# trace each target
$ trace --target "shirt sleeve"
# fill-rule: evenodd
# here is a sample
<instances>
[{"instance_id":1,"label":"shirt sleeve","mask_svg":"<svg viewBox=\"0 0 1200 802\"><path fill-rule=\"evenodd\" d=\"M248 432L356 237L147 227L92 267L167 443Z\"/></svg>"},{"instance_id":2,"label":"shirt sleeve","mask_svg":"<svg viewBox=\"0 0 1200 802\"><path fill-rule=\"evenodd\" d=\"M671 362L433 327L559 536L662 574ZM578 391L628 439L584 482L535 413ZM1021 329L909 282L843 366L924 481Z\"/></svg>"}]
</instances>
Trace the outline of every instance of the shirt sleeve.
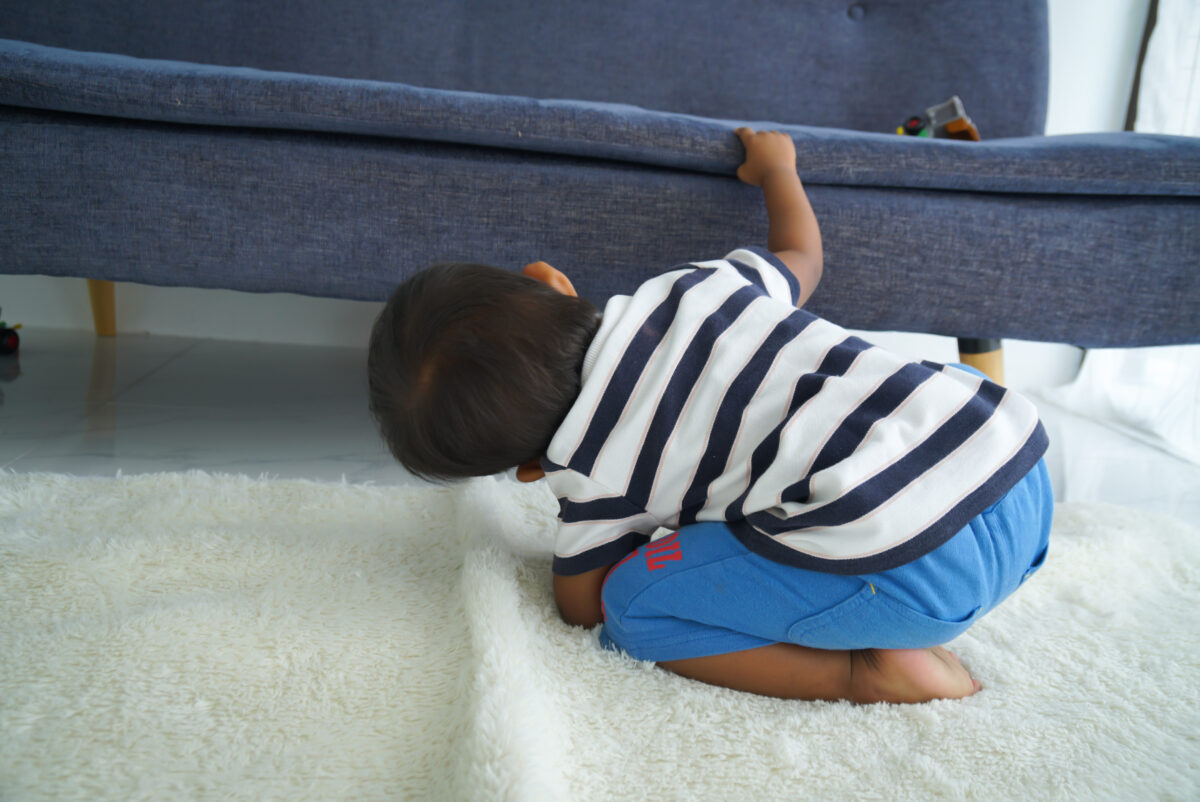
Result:
<instances>
[{"instance_id":1,"label":"shirt sleeve","mask_svg":"<svg viewBox=\"0 0 1200 802\"><path fill-rule=\"evenodd\" d=\"M726 261L772 297L796 305L801 297L801 286L795 275L791 271L777 256L764 248L752 246L735 249L725 257Z\"/></svg>"},{"instance_id":2,"label":"shirt sleeve","mask_svg":"<svg viewBox=\"0 0 1200 802\"><path fill-rule=\"evenodd\" d=\"M627 554L650 540L650 535L660 527L655 518L620 494L610 492L586 476L567 469L547 475L560 504L558 531L556 535L553 573L561 575L575 575L616 562Z\"/></svg>"}]
</instances>

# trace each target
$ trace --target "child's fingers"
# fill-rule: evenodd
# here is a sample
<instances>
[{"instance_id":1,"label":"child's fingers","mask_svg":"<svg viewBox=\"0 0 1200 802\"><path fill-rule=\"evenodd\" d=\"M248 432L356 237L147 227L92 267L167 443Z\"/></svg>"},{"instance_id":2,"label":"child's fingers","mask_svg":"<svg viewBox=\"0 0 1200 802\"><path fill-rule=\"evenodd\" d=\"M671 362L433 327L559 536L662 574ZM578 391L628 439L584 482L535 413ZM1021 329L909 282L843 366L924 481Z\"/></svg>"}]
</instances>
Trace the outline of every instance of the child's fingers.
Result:
<instances>
[{"instance_id":1,"label":"child's fingers","mask_svg":"<svg viewBox=\"0 0 1200 802\"><path fill-rule=\"evenodd\" d=\"M756 183L754 179L754 172L750 169L749 165L751 154L752 141L755 134L753 130L748 127L743 126L735 129L735 133L741 141L746 152L746 159L737 170L737 178L745 183L753 185Z\"/></svg>"},{"instance_id":2,"label":"child's fingers","mask_svg":"<svg viewBox=\"0 0 1200 802\"><path fill-rule=\"evenodd\" d=\"M756 132L748 127L742 126L734 129L745 149L745 160L737 172L738 178L745 183L756 186L761 186L765 175L773 169L795 165L795 150L793 141L789 135L777 130L772 130Z\"/></svg>"}]
</instances>

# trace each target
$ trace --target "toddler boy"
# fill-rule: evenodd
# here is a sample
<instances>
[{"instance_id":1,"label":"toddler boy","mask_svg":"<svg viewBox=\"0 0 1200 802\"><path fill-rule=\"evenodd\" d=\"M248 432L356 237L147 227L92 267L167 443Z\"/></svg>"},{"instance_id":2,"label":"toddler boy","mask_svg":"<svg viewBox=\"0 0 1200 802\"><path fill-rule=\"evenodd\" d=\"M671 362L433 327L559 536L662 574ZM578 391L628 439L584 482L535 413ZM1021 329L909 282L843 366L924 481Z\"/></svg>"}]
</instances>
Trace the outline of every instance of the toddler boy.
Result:
<instances>
[{"instance_id":1,"label":"toddler boy","mask_svg":"<svg viewBox=\"0 0 1200 802\"><path fill-rule=\"evenodd\" d=\"M944 645L1000 602L1041 565L1046 552L1053 501L1042 457L1048 442L1033 405L967 368L905 361L801 309L822 276L820 229L795 168L794 144L786 134L737 129L747 154L737 176L763 191L769 218L767 248L738 248L723 259L684 265L646 282L631 295L612 297L601 314L575 292L567 276L542 261L517 274L480 265L438 265L405 281L391 298L372 331L369 361L371 407L392 453L416 475L443 480L513 469L522 482L545 478L561 503L553 571L555 597L564 621L589 627L603 621L602 641L680 674L727 687L790 698L910 701L967 696L981 687ZM649 541L661 526L672 534Z\"/></svg>"}]
</instances>

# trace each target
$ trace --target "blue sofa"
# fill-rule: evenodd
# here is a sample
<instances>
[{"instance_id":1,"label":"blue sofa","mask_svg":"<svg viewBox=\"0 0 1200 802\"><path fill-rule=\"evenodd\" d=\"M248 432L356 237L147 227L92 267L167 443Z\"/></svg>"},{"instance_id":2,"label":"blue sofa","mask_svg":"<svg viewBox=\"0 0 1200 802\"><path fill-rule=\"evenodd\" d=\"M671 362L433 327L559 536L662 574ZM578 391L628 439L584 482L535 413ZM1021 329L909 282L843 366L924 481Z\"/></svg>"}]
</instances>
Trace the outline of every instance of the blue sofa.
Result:
<instances>
[{"instance_id":1,"label":"blue sofa","mask_svg":"<svg viewBox=\"0 0 1200 802\"><path fill-rule=\"evenodd\" d=\"M786 130L798 143L798 166L824 231L826 277L810 308L845 326L979 337L1015 337L1095 347L1200 341L1200 139L1127 134L1043 137L1048 71L1047 6L1040 0L823 0L728 3L670 0L484 2L155 0L5 0L0 12L0 271L381 301L403 277L437 260L472 260L511 266L542 258L560 267L597 303L676 263L713 257L766 235L761 194L733 176L743 154L732 129L742 124ZM895 136L900 121L954 94L960 95L985 141L977 143Z\"/></svg>"}]
</instances>

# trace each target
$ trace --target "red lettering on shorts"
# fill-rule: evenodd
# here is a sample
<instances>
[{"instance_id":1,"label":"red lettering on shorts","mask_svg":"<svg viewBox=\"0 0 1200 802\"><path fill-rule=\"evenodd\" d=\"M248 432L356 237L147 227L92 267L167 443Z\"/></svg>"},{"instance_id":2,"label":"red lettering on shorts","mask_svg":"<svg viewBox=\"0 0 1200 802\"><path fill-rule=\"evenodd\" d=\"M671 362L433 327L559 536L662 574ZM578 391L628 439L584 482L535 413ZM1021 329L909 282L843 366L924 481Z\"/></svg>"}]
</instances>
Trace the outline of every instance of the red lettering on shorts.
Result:
<instances>
[{"instance_id":1,"label":"red lettering on shorts","mask_svg":"<svg viewBox=\"0 0 1200 802\"><path fill-rule=\"evenodd\" d=\"M649 544L645 547L647 568L651 571L661 568L668 562L679 561L682 557L678 531L668 536L660 539Z\"/></svg>"}]
</instances>

